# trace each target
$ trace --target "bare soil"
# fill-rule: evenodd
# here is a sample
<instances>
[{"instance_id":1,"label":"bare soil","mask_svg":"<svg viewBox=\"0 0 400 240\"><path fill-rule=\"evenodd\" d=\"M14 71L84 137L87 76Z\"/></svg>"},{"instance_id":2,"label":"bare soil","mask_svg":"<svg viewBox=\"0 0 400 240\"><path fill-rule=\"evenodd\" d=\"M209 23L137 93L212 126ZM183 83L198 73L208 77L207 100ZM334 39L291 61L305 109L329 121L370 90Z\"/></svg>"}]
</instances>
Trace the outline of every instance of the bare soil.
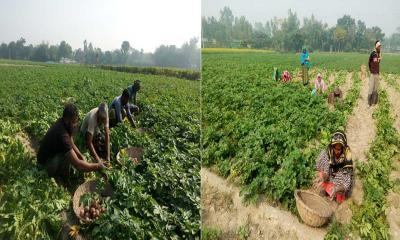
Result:
<instances>
[{"instance_id":1,"label":"bare soil","mask_svg":"<svg viewBox=\"0 0 400 240\"><path fill-rule=\"evenodd\" d=\"M246 226L250 232L249 239L323 239L327 231L326 227L322 228L316 228L310 227L300 222L298 217L288 212L272 206L265 202L262 202L257 205L244 205L240 196L238 187L213 173L208 169L202 168L201 173L201 183L202 227L215 228L222 230L222 239L239 239L237 232L240 227Z\"/></svg>"}]
</instances>

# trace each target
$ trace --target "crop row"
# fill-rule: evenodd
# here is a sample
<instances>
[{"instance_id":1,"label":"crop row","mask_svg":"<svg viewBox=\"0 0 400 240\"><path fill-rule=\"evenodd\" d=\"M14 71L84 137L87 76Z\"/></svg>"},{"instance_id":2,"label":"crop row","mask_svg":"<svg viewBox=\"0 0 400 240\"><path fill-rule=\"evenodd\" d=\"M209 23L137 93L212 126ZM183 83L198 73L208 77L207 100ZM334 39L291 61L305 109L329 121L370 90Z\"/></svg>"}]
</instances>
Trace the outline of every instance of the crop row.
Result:
<instances>
[{"instance_id":1,"label":"crop row","mask_svg":"<svg viewBox=\"0 0 400 240\"><path fill-rule=\"evenodd\" d=\"M200 78L200 73L201 72L192 70L174 69L163 68L151 67L145 67L123 66L117 66L105 65L101 65L100 67L101 69L110 70L129 73L133 73L148 74L157 75L168 76L177 78L181 78L191 80L199 80Z\"/></svg>"},{"instance_id":2,"label":"crop row","mask_svg":"<svg viewBox=\"0 0 400 240\"><path fill-rule=\"evenodd\" d=\"M326 95L312 97L309 90L297 82L286 84L276 83L269 78L276 61L263 62L259 61L259 53L245 55L233 54L203 54L203 87L202 127L203 165L208 166L216 166L221 175L235 177L241 186L241 194L248 200L256 200L259 194L264 193L272 200L279 201L282 205L294 210L294 204L293 193L295 189L305 187L309 185L314 175L315 158L323 146L319 145L315 148L309 147L309 143L316 138L323 144L328 141L330 133L345 126L346 121L354 106L359 94L361 82L358 76L354 76L354 82L344 103L333 111L329 111L326 102ZM286 68L297 69L293 65ZM343 79L346 73L339 74Z\"/></svg>"},{"instance_id":3,"label":"crop row","mask_svg":"<svg viewBox=\"0 0 400 240\"><path fill-rule=\"evenodd\" d=\"M64 102L73 101L77 105L82 119L87 111L104 101L110 103L114 97L120 95L123 89L137 79L142 79L142 88L138 95L142 112L137 118L139 126L151 130L146 134L141 134L124 124L111 129L111 151L113 168L106 172L115 191L113 196L107 204L108 211L91 225L80 230L98 239L115 239L116 235L119 239L176 238L192 239L199 236L200 216L200 188L200 153L199 149L200 129L199 82L159 76L123 73L79 66L64 66L56 65L47 67L32 67L0 66L0 76L3 86L0 90L0 113L5 120L21 125L21 131L25 131L38 140L42 138L49 127L61 114ZM118 151L129 146L144 147L143 167L138 169L131 165L121 167L116 164L115 157ZM15 214L16 210L9 207L17 205L22 209L29 208L29 202L36 200L28 194L25 201L17 204L16 197L8 201L10 205L4 205L0 212L9 214L7 221L0 221L0 228L9 230L4 236L20 235L23 231L19 228L10 229L7 224L18 221ZM52 228L42 227L38 230L39 234L54 236L54 230L58 234L61 227L60 222L55 221ZM14 181L14 185L22 184L21 180L11 175L0 182L3 186L7 181ZM35 158L27 171L34 174L36 167ZM98 178L97 174L87 174L80 177L87 180L94 177ZM42 172L31 179L47 179ZM26 184L27 191L37 190L33 186ZM24 222L22 228L29 228L29 222ZM39 208L38 214L49 214ZM57 204L57 202L50 199L48 204ZM7 158L5 164L13 167ZM42 190L38 195L49 194ZM65 205L56 205L65 210Z\"/></svg>"}]
</instances>

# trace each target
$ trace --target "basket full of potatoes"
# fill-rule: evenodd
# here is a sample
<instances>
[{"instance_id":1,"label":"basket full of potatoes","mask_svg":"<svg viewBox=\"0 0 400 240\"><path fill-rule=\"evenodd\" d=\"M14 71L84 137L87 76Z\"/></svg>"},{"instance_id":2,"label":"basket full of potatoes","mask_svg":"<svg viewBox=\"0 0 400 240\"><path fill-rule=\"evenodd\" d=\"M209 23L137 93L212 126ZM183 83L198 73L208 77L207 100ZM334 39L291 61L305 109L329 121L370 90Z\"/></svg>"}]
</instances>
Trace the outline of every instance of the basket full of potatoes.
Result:
<instances>
[{"instance_id":1,"label":"basket full of potatoes","mask_svg":"<svg viewBox=\"0 0 400 240\"><path fill-rule=\"evenodd\" d=\"M98 218L104 213L106 212L106 208L104 202L104 198L111 195L111 190L106 188L100 191L98 188L95 180L91 180L84 183L78 187L74 194L73 199L73 209L75 214L79 220L83 223L88 223L92 222Z\"/></svg>"}]
</instances>

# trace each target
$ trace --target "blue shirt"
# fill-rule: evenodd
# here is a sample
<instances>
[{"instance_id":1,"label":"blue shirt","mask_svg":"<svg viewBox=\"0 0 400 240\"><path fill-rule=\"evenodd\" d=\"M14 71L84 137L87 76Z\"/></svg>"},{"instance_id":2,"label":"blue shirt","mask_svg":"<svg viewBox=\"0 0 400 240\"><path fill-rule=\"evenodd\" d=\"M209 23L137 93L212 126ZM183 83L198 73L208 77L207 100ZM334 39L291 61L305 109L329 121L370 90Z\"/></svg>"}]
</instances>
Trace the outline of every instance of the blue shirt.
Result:
<instances>
[{"instance_id":1,"label":"blue shirt","mask_svg":"<svg viewBox=\"0 0 400 240\"><path fill-rule=\"evenodd\" d=\"M137 91L134 89L133 85L132 85L127 88L129 92L130 96L129 98L129 102L134 102L132 103L136 104L135 101L132 100L135 100Z\"/></svg>"},{"instance_id":2,"label":"blue shirt","mask_svg":"<svg viewBox=\"0 0 400 240\"><path fill-rule=\"evenodd\" d=\"M132 117L129 106L129 100L128 103L126 105L122 105L122 104L121 100L122 96L117 96L119 97L114 98L110 106L110 109L114 108L115 109L116 117L117 122L122 122L122 118L121 113L122 108L124 108L126 112L128 117L130 118Z\"/></svg>"},{"instance_id":3,"label":"blue shirt","mask_svg":"<svg viewBox=\"0 0 400 240\"><path fill-rule=\"evenodd\" d=\"M303 51L300 57L301 65L304 65L306 62L306 60L309 56L309 54L307 50L305 54Z\"/></svg>"}]
</instances>

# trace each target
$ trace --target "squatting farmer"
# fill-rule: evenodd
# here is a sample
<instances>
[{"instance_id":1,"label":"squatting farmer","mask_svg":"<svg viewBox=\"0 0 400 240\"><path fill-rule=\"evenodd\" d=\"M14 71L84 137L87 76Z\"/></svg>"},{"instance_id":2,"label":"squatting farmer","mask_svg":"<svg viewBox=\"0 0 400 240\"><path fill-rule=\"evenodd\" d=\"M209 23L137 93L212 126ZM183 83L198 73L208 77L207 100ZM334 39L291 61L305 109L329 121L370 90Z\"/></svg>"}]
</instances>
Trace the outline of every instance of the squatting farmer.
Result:
<instances>
[{"instance_id":1,"label":"squatting farmer","mask_svg":"<svg viewBox=\"0 0 400 240\"><path fill-rule=\"evenodd\" d=\"M368 98L368 102L369 106L375 105L376 104L378 100L378 96L379 76L379 67L381 59L381 55L380 52L381 48L381 44L379 40L378 39L375 43L375 49L370 55L368 65L369 65L370 75L369 87Z\"/></svg>"},{"instance_id":2,"label":"squatting farmer","mask_svg":"<svg viewBox=\"0 0 400 240\"><path fill-rule=\"evenodd\" d=\"M82 123L80 131L85 143L86 148L88 149L91 155L97 162L101 162L101 158L106 159L109 163L110 159L109 120L108 115L108 107L106 103L101 103L98 107L94 108L87 113ZM104 133L99 129L104 128Z\"/></svg>"},{"instance_id":3,"label":"squatting farmer","mask_svg":"<svg viewBox=\"0 0 400 240\"><path fill-rule=\"evenodd\" d=\"M74 143L73 134L78 129L78 110L74 104L67 104L64 109L62 117L57 120L50 128L45 135L40 145L37 157L39 165L47 171L50 177L54 177L58 183L65 186L70 175L71 165L77 169L85 172L92 171L96 171L105 168L104 164L101 161L97 163L90 163L86 161L84 157Z\"/></svg>"},{"instance_id":4,"label":"squatting farmer","mask_svg":"<svg viewBox=\"0 0 400 240\"><path fill-rule=\"evenodd\" d=\"M313 96L314 95L319 95L325 92L327 88L327 87L323 79L322 80L322 76L320 72L319 74L318 72L317 77L314 82Z\"/></svg>"},{"instance_id":5,"label":"squatting farmer","mask_svg":"<svg viewBox=\"0 0 400 240\"><path fill-rule=\"evenodd\" d=\"M124 89L122 95L115 97L110 106L109 111L109 122L110 128L114 127L117 124L122 122L125 117L127 117L132 127L135 129L136 125L130 110L129 101L130 95L128 89Z\"/></svg>"},{"instance_id":6,"label":"squatting farmer","mask_svg":"<svg viewBox=\"0 0 400 240\"><path fill-rule=\"evenodd\" d=\"M283 70L282 77L282 82L286 83L290 81L292 78L289 72L290 71L285 70L284 72Z\"/></svg>"},{"instance_id":7,"label":"squatting farmer","mask_svg":"<svg viewBox=\"0 0 400 240\"><path fill-rule=\"evenodd\" d=\"M353 165L350 148L347 144L347 139L344 133L340 132L333 133L333 135L327 149L322 151L320 154L316 165L319 175L316 180L317 183L324 194L328 194L333 201L334 197L338 203L342 203L349 194L352 186L353 172Z\"/></svg>"},{"instance_id":8,"label":"squatting farmer","mask_svg":"<svg viewBox=\"0 0 400 240\"><path fill-rule=\"evenodd\" d=\"M280 81L282 79L280 70L276 67L274 67L273 74L273 80L278 81Z\"/></svg>"},{"instance_id":9,"label":"squatting farmer","mask_svg":"<svg viewBox=\"0 0 400 240\"><path fill-rule=\"evenodd\" d=\"M329 93L328 98L328 104L342 103L343 101L343 94L339 87L336 86L334 90L333 91Z\"/></svg>"}]
</instances>

